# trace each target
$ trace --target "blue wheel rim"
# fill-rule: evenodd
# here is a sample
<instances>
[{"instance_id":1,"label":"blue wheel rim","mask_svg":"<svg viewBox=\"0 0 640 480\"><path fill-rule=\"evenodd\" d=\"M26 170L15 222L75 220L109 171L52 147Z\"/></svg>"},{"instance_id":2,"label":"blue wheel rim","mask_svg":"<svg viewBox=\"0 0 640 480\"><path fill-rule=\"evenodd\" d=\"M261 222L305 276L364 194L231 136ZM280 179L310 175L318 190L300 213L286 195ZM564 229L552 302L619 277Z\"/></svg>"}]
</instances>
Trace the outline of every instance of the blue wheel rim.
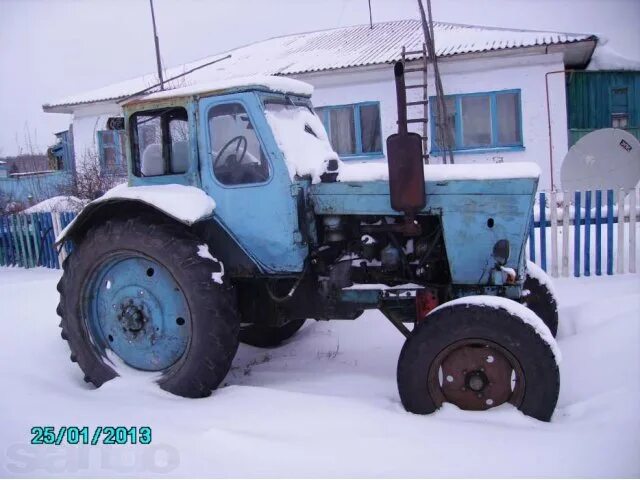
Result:
<instances>
[{"instance_id":1,"label":"blue wheel rim","mask_svg":"<svg viewBox=\"0 0 640 480\"><path fill-rule=\"evenodd\" d=\"M127 364L137 369L149 371L162 371L174 365L186 352L191 338L191 318L186 298L179 284L167 269L156 261L142 255L131 253L123 253L102 261L92 274L83 294L83 315L93 343L103 356L110 349Z\"/></svg>"}]
</instances>

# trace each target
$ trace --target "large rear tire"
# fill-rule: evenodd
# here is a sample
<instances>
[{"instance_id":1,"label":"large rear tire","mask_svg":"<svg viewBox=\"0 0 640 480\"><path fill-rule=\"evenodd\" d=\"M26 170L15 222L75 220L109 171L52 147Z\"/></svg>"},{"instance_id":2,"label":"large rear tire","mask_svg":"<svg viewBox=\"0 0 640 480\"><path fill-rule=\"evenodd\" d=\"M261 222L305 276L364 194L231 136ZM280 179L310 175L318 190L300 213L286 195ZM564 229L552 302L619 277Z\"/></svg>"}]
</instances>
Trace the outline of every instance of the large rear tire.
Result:
<instances>
[{"instance_id":1,"label":"large rear tire","mask_svg":"<svg viewBox=\"0 0 640 480\"><path fill-rule=\"evenodd\" d=\"M239 316L233 287L223 280L223 266L209 254L205 246L183 226L172 222L151 222L140 217L126 220L110 220L93 228L76 244L73 252L64 263L64 273L58 285L60 296L58 313L61 317L62 337L66 339L71 351L71 360L78 363L85 375L85 380L98 387L118 374L106 355L116 354L126 364L136 369L161 372L157 382L163 390L185 397L204 397L217 387L227 373L238 346Z\"/></svg>"},{"instance_id":2,"label":"large rear tire","mask_svg":"<svg viewBox=\"0 0 640 480\"><path fill-rule=\"evenodd\" d=\"M403 405L408 411L419 414L433 413L445 402L452 403L465 410L484 410L505 403L512 403L525 414L543 421L549 421L555 408L559 392L559 371L552 345L554 341L547 331L545 338L529 323L513 312L518 308L504 308L473 303L464 304L461 300L439 307L415 328L403 346L398 363L397 378L400 397ZM540 330L546 328L538 318ZM515 302L508 301L517 307L525 308Z\"/></svg>"}]
</instances>

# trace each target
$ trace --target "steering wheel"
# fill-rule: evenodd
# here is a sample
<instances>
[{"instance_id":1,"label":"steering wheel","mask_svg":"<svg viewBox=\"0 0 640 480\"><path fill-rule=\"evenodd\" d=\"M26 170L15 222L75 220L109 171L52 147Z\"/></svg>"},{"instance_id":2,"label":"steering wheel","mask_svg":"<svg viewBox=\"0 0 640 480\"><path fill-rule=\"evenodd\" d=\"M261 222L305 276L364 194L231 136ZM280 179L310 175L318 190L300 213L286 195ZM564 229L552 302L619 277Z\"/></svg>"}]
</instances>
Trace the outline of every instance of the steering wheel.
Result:
<instances>
[{"instance_id":1,"label":"steering wheel","mask_svg":"<svg viewBox=\"0 0 640 480\"><path fill-rule=\"evenodd\" d=\"M231 139L222 147L217 156L214 162L214 167L220 166L221 160L224 158L229 167L232 164L240 164L244 158L246 154L248 146L247 140L244 136L240 135ZM230 153L225 159L224 152L237 142L236 148L234 153ZM241 151L240 157L237 155Z\"/></svg>"},{"instance_id":2,"label":"steering wheel","mask_svg":"<svg viewBox=\"0 0 640 480\"><path fill-rule=\"evenodd\" d=\"M241 169L242 162L247 152L248 144L247 140L244 136L240 135L231 139L222 147L213 163L214 171L219 170L217 171L225 170L229 176L229 183L234 184L241 183L244 173L242 167ZM227 154L226 153L234 143L238 143L235 147L235 152ZM223 158L226 164L222 165L222 160Z\"/></svg>"}]
</instances>

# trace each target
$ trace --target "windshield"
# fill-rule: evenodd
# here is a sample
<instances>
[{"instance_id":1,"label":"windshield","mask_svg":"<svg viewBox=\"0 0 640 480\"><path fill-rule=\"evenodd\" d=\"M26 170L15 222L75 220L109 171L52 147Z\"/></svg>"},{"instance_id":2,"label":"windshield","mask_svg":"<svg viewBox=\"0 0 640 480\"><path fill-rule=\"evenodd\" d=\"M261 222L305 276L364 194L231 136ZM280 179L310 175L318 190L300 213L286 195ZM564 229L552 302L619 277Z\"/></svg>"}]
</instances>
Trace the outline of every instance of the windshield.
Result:
<instances>
[{"instance_id":1,"label":"windshield","mask_svg":"<svg viewBox=\"0 0 640 480\"><path fill-rule=\"evenodd\" d=\"M310 104L296 104L291 101L270 101L265 104L265 116L272 130L277 143L282 152L292 180L296 175L300 177L311 176L313 184L320 181L320 176L327 171L327 165L330 160L339 161L337 153L332 148L322 122L313 111Z\"/></svg>"}]
</instances>

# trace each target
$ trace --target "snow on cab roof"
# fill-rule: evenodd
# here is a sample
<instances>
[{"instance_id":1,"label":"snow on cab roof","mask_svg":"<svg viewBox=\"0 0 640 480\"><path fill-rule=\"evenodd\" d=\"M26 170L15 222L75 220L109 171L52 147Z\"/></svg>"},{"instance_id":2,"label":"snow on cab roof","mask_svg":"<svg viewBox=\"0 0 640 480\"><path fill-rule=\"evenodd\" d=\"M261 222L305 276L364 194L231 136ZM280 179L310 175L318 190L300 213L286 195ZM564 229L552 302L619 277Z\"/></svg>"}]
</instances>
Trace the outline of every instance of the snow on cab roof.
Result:
<instances>
[{"instance_id":1,"label":"snow on cab roof","mask_svg":"<svg viewBox=\"0 0 640 480\"><path fill-rule=\"evenodd\" d=\"M364 66L390 64L400 59L403 46L409 51L421 51L423 40L421 22L415 18L374 24L372 29L368 24L295 34L273 38L247 45L225 52L232 55L229 59L203 68L182 77L187 83L204 83L218 79L262 74L283 76ZM496 51L534 47L560 46L598 40L594 35L510 29L434 22L436 53L439 58L471 53L487 53ZM96 102L120 100L158 82L155 73L150 74L57 100L43 106L45 111L65 113L71 113L71 106ZM208 63L222 55L218 54L169 69L165 77L171 78L197 67ZM421 54L406 56L410 60L420 59Z\"/></svg>"},{"instance_id":2,"label":"snow on cab roof","mask_svg":"<svg viewBox=\"0 0 640 480\"><path fill-rule=\"evenodd\" d=\"M187 86L174 89L155 92L135 97L123 104L125 105L133 103L162 100L169 98L184 97L209 93L218 93L226 91L234 91L250 89L255 89L288 94L298 95L308 97L312 95L313 91L313 86L307 83L297 80L288 78L265 75L254 75L252 76L231 78Z\"/></svg>"}]
</instances>

